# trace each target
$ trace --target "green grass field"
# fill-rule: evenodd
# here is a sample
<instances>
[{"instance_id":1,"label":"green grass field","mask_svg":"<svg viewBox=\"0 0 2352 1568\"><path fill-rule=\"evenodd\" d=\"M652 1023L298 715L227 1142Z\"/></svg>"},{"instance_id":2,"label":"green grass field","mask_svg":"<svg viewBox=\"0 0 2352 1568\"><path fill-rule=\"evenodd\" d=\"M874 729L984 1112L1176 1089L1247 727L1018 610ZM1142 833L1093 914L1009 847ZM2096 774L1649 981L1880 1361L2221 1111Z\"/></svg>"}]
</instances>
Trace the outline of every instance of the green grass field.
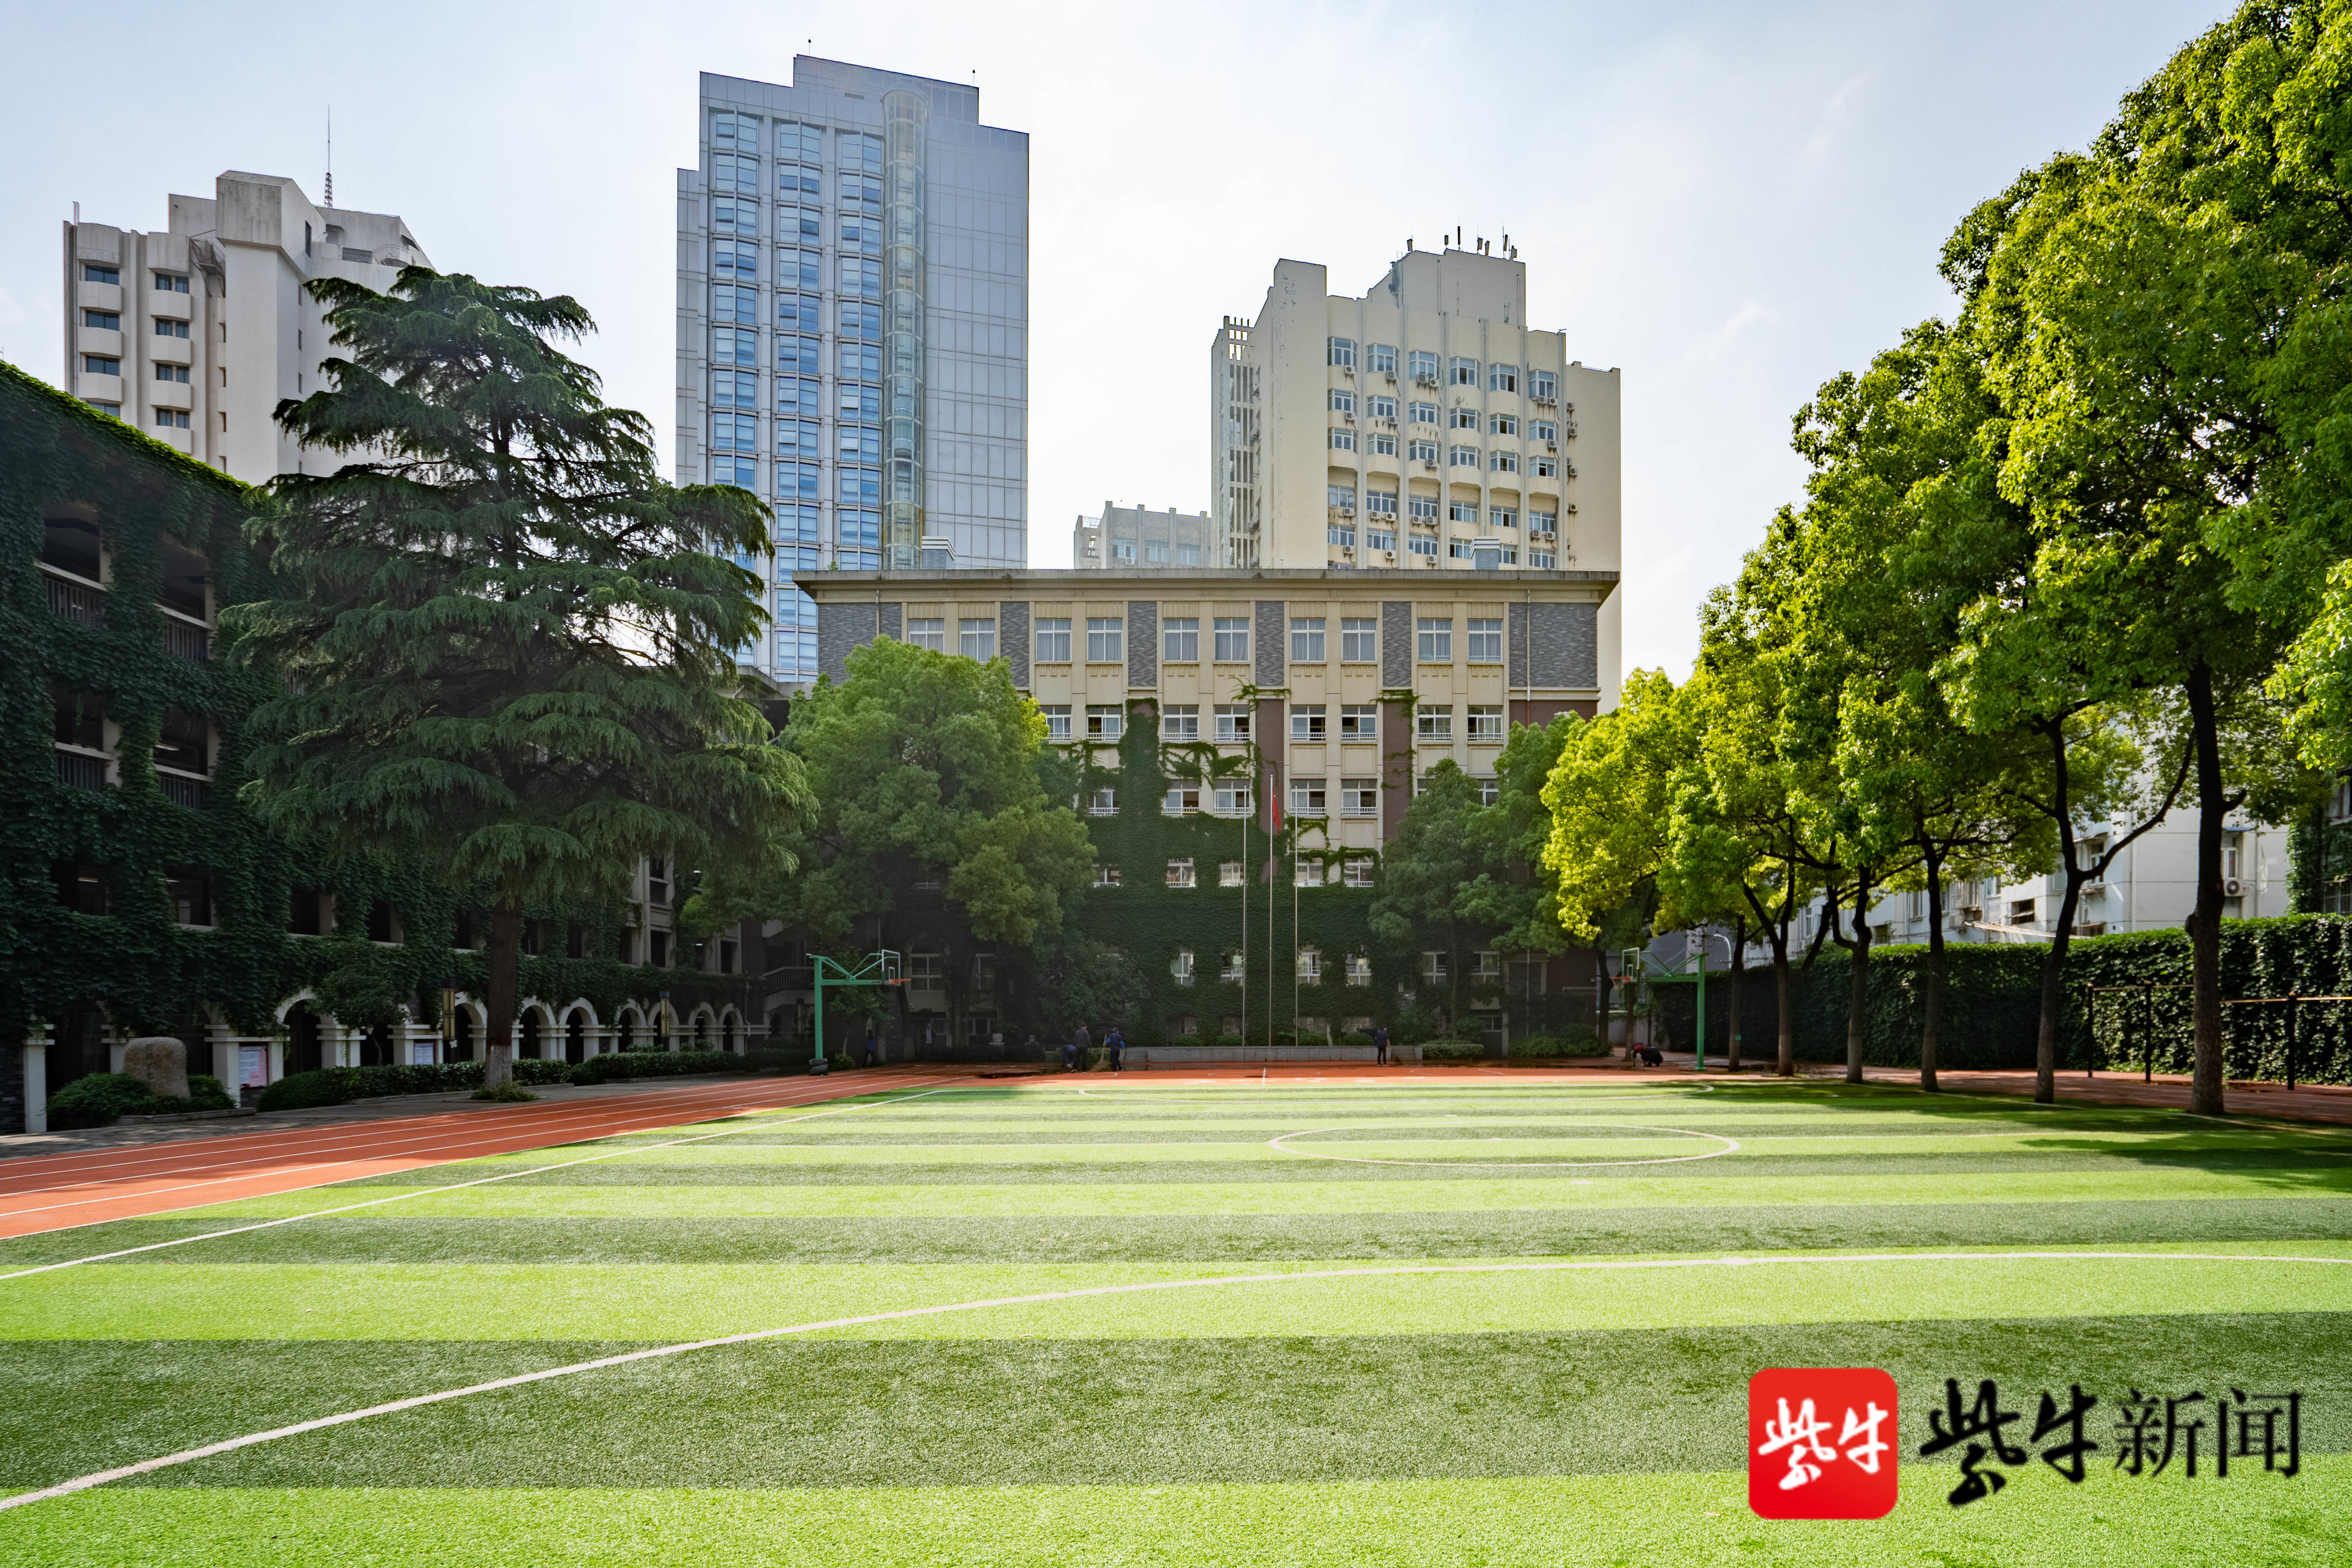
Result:
<instances>
[{"instance_id":1,"label":"green grass field","mask_svg":"<svg viewBox=\"0 0 2352 1568\"><path fill-rule=\"evenodd\" d=\"M2352 1560L2352 1135L1843 1085L1209 1082L1046 1079L903 1092L0 1243L0 1274L406 1192L399 1202L0 1281L0 1491L15 1494L285 1426L634 1352L763 1334L366 1416L0 1512L0 1561L14 1564L1718 1564L2340 1563ZM1884 1366L1901 1387L1902 1504L1880 1521L1765 1522L1746 1507L1746 1381L1761 1366ZM2299 1388L2303 1473L2131 1477L2108 1463L2115 1396ZM2038 1393L2078 1383L2103 1398L2088 1435L2107 1445L2080 1487L2031 1459L1986 1501L1949 1507L1957 1455L1916 1458L1947 1377L1994 1380L2030 1426Z\"/></svg>"}]
</instances>

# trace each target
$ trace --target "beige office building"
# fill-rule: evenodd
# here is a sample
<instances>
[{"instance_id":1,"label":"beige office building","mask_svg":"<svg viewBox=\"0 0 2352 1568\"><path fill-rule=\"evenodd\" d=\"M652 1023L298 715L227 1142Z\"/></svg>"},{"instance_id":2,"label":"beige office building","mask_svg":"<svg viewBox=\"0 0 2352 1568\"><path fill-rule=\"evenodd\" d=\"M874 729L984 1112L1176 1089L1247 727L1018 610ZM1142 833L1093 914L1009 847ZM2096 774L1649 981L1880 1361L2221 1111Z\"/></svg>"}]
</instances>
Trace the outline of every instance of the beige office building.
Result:
<instances>
[{"instance_id":1,"label":"beige office building","mask_svg":"<svg viewBox=\"0 0 2352 1568\"><path fill-rule=\"evenodd\" d=\"M312 278L340 277L385 289L406 263L431 264L399 216L318 206L289 178L231 171L218 176L214 197L170 195L167 230L143 233L77 219L63 226L65 389L167 444L251 484L305 468L331 471L344 460L340 455L306 449L279 430L273 415L279 401L320 389L319 363L333 353L320 323L322 307L301 289Z\"/></svg>"},{"instance_id":2,"label":"beige office building","mask_svg":"<svg viewBox=\"0 0 2352 1568\"><path fill-rule=\"evenodd\" d=\"M1409 249L1364 298L1331 294L1323 266L1283 259L1255 319L1226 318L1213 344L1211 430L1213 515L1220 564L1235 568L1617 573L1621 565L1620 375L1569 359L1563 334L1528 326L1525 266L1511 254ZM1612 704L1619 674L1619 611L1613 599L1602 606L1598 634L1601 680Z\"/></svg>"}]
</instances>

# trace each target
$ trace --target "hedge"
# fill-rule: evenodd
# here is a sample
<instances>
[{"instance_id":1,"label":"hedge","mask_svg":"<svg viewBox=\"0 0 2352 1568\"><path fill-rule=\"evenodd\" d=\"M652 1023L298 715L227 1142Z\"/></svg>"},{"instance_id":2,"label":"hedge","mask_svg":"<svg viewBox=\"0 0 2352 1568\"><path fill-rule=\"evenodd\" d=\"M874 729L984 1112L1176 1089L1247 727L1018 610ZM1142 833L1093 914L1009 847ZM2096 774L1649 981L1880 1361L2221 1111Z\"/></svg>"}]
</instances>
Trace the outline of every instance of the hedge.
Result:
<instances>
[{"instance_id":1,"label":"hedge","mask_svg":"<svg viewBox=\"0 0 2352 1568\"><path fill-rule=\"evenodd\" d=\"M145 1081L125 1073L87 1074L49 1097L46 1105L48 1128L58 1131L100 1127L111 1124L121 1115L158 1115L234 1109L235 1103L218 1079L200 1074L190 1076L191 1095L184 1098L153 1095Z\"/></svg>"},{"instance_id":2,"label":"hedge","mask_svg":"<svg viewBox=\"0 0 2352 1568\"><path fill-rule=\"evenodd\" d=\"M2184 931L2162 931L2077 939L2070 945L2057 1057L2061 1070L2083 1071L2091 1052L2099 1070L2189 1071L2191 1059L2189 1009L2190 948ZM2044 944L1948 945L1938 1066L1946 1069L2029 1068L2034 1062ZM2223 922L2221 988L2225 998L2352 994L2352 918L2330 914ZM1869 1065L1916 1068L1927 948L1899 944L1873 950L1864 1058ZM1851 958L1833 948L1796 980L1796 1054L1801 1060L1843 1061L1850 999ZM2298 1007L2294 1068L2297 1081L2352 1083L2352 1004L2306 1003ZM2280 1079L2286 1071L2286 1006L2226 1006L2228 1077ZM1777 990L1769 967L1746 971L1741 1013L1743 1062L1769 1062L1777 1050ZM1654 982L1667 1027L1678 1046L1693 1038L1696 982ZM1728 1046L1729 977L1713 971L1707 978L1708 1055L1720 1060Z\"/></svg>"},{"instance_id":3,"label":"hedge","mask_svg":"<svg viewBox=\"0 0 2352 1568\"><path fill-rule=\"evenodd\" d=\"M257 1102L258 1110L269 1111L334 1105L368 1098L465 1090L479 1087L484 1078L482 1063L461 1062L329 1068L287 1075L266 1088ZM744 1073L796 1069L807 1066L808 1052L762 1050L743 1054L707 1051L639 1051L602 1054L576 1065L551 1059L518 1058L511 1063L516 1080L526 1085L589 1084L718 1072Z\"/></svg>"}]
</instances>

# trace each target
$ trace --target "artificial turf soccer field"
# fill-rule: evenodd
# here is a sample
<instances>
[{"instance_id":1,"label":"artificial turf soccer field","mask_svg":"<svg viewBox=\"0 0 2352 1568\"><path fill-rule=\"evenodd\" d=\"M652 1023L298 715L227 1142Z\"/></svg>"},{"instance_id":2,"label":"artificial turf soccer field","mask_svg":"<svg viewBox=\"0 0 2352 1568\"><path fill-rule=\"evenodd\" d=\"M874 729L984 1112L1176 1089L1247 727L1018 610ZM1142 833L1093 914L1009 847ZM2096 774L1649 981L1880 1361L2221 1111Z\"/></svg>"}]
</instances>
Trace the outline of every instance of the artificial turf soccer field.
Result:
<instances>
[{"instance_id":1,"label":"artificial turf soccer field","mask_svg":"<svg viewBox=\"0 0 2352 1568\"><path fill-rule=\"evenodd\" d=\"M2314 1563L2352 1562L2352 1138L2339 1132L1818 1083L1555 1083L1434 1074L1420 1079L971 1079L0 1242L0 1490L12 1495L287 1425L615 1355L783 1328L796 1331L655 1356L367 1416L0 1511L0 1561L11 1563L675 1563L1302 1564ZM1987 1500L1954 1510L1955 1455L1915 1459L1946 1377L1993 1378L2030 1424L2039 1390L2300 1389L2303 1473L2130 1477L2096 1457L2079 1488L2031 1460ZM1880 1521L1764 1522L1746 1508L1746 1381L1759 1367L1884 1366L1901 1386L1902 1504ZM64 1269L21 1269L381 1198L398 1200Z\"/></svg>"}]
</instances>

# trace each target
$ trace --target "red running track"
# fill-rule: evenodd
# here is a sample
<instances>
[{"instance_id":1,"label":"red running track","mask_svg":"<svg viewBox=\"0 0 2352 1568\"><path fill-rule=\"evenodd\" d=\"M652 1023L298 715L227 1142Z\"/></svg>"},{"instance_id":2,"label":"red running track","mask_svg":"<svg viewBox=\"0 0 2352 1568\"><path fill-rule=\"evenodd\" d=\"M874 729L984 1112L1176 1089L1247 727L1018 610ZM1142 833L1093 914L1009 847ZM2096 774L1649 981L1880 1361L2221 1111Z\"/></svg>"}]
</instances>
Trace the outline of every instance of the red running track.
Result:
<instances>
[{"instance_id":1,"label":"red running track","mask_svg":"<svg viewBox=\"0 0 2352 1568\"><path fill-rule=\"evenodd\" d=\"M550 1104L439 1112L398 1119L214 1137L196 1142L107 1149L0 1162L0 1237L12 1237L308 1188L433 1165L721 1119L729 1116L955 1081L966 1075L898 1075L885 1069L842 1079L741 1079Z\"/></svg>"}]
</instances>

